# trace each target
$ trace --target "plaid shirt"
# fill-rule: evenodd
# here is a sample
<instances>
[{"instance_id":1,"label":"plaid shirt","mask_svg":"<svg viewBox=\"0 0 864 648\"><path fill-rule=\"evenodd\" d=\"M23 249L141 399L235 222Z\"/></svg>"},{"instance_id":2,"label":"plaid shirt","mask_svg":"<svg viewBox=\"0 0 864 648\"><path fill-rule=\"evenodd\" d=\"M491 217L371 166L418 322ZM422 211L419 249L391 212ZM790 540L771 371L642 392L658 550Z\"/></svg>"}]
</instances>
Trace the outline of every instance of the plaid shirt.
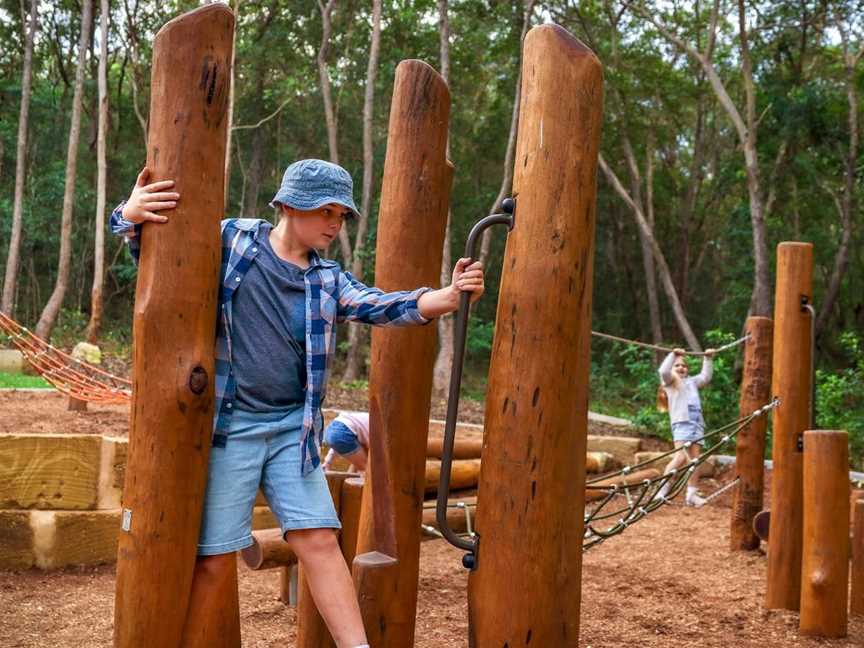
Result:
<instances>
[{"instance_id":1,"label":"plaid shirt","mask_svg":"<svg viewBox=\"0 0 864 648\"><path fill-rule=\"evenodd\" d=\"M420 296L431 288L388 293L362 284L333 261L321 259L313 250L310 254L310 266L305 272L306 316L306 331L305 336L307 381L301 446L302 474L307 475L319 466L323 424L321 410L326 394L327 371L336 347L336 323L343 321L353 321L382 326L405 326L425 324L429 321L419 313L417 302ZM232 298L260 249L258 240L262 219L228 219L221 222L222 256L220 278L219 310L215 351L215 389L216 401L212 444L216 447L225 447L234 406L236 383L231 364ZM124 235L141 228L122 218L123 202L111 213L110 228L115 234ZM136 265L140 254L140 236L126 239Z\"/></svg>"}]
</instances>

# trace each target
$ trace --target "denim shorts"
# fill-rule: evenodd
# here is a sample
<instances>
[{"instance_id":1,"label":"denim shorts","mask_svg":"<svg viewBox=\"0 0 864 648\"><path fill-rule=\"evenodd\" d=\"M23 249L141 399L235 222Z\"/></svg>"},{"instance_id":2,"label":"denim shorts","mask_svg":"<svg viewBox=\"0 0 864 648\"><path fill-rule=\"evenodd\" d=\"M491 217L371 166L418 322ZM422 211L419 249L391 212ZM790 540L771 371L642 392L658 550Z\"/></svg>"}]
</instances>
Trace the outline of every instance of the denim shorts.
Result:
<instances>
[{"instance_id":1,"label":"denim shorts","mask_svg":"<svg viewBox=\"0 0 864 648\"><path fill-rule=\"evenodd\" d=\"M342 456L351 455L361 448L361 445L356 434L347 426L338 420L333 420L325 430L324 435L326 444Z\"/></svg>"},{"instance_id":2,"label":"denim shorts","mask_svg":"<svg viewBox=\"0 0 864 648\"><path fill-rule=\"evenodd\" d=\"M287 412L261 413L234 410L225 447L213 447L210 452L208 477L197 553L202 556L230 553L253 545L251 533L253 508L259 485L284 533L291 530L315 528L341 528L323 471L320 466L306 477L301 476L300 443L302 432L303 406Z\"/></svg>"}]
</instances>

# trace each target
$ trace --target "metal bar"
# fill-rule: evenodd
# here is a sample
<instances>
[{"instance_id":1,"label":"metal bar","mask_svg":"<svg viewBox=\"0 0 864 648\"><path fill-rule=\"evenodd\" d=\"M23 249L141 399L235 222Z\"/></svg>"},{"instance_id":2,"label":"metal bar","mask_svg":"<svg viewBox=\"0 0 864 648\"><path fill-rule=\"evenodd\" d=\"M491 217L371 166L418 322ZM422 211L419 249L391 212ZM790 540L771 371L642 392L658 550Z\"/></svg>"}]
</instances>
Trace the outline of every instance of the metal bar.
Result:
<instances>
[{"instance_id":1,"label":"metal bar","mask_svg":"<svg viewBox=\"0 0 864 648\"><path fill-rule=\"evenodd\" d=\"M456 534L450 527L447 521L447 505L450 487L450 477L461 386L470 309L470 293L464 291L460 296L460 302L454 329L454 356L452 366L444 433L436 516L438 527L445 539L453 545L474 554L477 548L478 539L465 539ZM506 213L490 215L476 223L470 232L466 243L465 254L467 258L474 259L477 243L481 234L490 227L497 224L505 224L512 231L515 215L515 201L511 198L503 201L502 208Z\"/></svg>"}]
</instances>

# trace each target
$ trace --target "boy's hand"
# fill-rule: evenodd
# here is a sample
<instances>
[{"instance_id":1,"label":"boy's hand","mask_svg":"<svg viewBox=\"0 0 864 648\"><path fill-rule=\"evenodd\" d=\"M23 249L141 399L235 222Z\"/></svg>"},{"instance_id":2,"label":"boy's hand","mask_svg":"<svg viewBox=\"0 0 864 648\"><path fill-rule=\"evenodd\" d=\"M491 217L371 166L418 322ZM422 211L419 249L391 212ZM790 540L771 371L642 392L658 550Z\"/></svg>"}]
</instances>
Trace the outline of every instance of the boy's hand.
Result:
<instances>
[{"instance_id":1,"label":"boy's hand","mask_svg":"<svg viewBox=\"0 0 864 648\"><path fill-rule=\"evenodd\" d=\"M123 218L135 224L139 224L148 221L160 223L164 223L168 220L167 216L154 213L158 211L175 208L179 197L179 193L165 191L174 186L174 181L168 180L147 184L150 173L146 166L139 174L135 186L122 211Z\"/></svg>"},{"instance_id":2,"label":"boy's hand","mask_svg":"<svg viewBox=\"0 0 864 648\"><path fill-rule=\"evenodd\" d=\"M457 291L462 292L468 292L472 293L470 301L474 303L481 297L484 291L484 280L482 264L478 261L471 263L471 259L465 258L461 258L456 263L453 271L451 287Z\"/></svg>"}]
</instances>

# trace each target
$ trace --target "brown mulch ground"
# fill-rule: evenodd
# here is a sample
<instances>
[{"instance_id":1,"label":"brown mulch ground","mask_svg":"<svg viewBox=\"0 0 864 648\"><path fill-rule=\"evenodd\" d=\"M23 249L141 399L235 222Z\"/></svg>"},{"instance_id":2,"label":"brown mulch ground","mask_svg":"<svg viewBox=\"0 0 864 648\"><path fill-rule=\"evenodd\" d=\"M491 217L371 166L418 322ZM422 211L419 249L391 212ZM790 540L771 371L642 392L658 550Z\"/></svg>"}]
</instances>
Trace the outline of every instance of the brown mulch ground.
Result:
<instances>
[{"instance_id":1,"label":"brown mulch ground","mask_svg":"<svg viewBox=\"0 0 864 648\"><path fill-rule=\"evenodd\" d=\"M843 648L864 643L864 619L851 619L848 640L828 641L798 638L796 613L763 610L766 562L762 553L732 554L728 551L729 493L699 511L675 506L657 511L622 534L589 551L584 558L582 598L581 646L589 648L645 647L763 648L767 646L813 647L828 646ZM0 572L0 647L51 646L55 648L110 647L113 609L114 567L103 567L54 571ZM466 573L460 565L461 553L438 540L422 544L416 648L467 647ZM91 406L87 413L67 413L64 398L55 394L0 392L0 432L48 432L126 434L128 408L121 406ZM278 574L271 572L254 573L240 567L241 610L245 647L291 646L294 639L295 612L278 601ZM363 401L349 401L343 396L338 406L362 408ZM703 481L704 492L711 492L719 482Z\"/></svg>"},{"instance_id":2,"label":"brown mulch ground","mask_svg":"<svg viewBox=\"0 0 864 648\"><path fill-rule=\"evenodd\" d=\"M646 648L743 648L832 646L838 648L860 645L864 635L864 619L851 619L848 640L827 641L797 637L797 614L763 610L766 562L762 553L730 554L728 550L728 508L713 505L697 511L676 506L658 511L619 536L591 550L584 559L580 645L584 648L612 648L635 646ZM51 646L55 648L107 647L111 645L114 575L113 566L46 573L31 571L20 573L0 572L0 647ZM466 573L460 564L460 552L437 540L422 544L416 648L467 647ZM245 647L291 646L294 639L295 613L278 601L278 575L274 572L252 573L240 567L242 629Z\"/></svg>"}]
</instances>

